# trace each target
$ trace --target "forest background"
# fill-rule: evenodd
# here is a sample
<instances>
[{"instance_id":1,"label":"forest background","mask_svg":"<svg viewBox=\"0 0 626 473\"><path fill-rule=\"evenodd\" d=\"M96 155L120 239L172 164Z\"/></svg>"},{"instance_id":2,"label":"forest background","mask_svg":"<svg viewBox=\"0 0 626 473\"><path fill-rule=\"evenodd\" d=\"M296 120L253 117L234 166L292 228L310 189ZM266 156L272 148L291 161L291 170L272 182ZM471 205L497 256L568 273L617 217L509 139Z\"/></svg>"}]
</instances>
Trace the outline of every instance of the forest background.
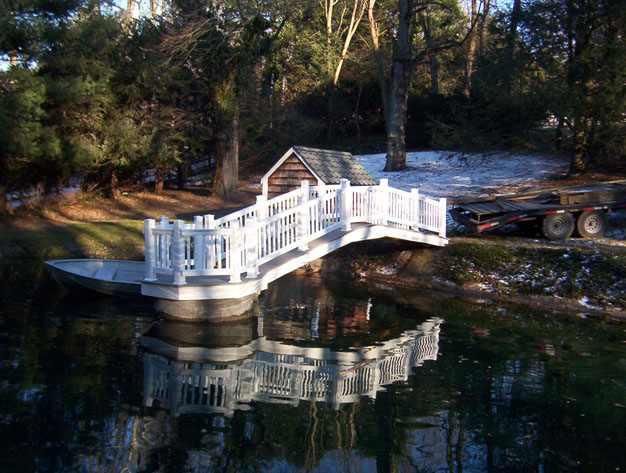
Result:
<instances>
[{"instance_id":1,"label":"forest background","mask_svg":"<svg viewBox=\"0 0 626 473\"><path fill-rule=\"evenodd\" d=\"M235 194L240 169L266 169L293 144L368 152L387 151L386 171L404 169L407 148L471 151L545 149L570 155L570 174L580 174L593 167L624 169L626 162L626 0L265 0L125 0L123 5L113 1L83 0L5 0L0 3L0 114L0 215L8 213L7 193L21 191L52 193L80 175L83 188L113 197L123 187L149 184L158 193L174 170L180 187L191 163L208 159L214 192L221 197Z\"/></svg>"}]
</instances>

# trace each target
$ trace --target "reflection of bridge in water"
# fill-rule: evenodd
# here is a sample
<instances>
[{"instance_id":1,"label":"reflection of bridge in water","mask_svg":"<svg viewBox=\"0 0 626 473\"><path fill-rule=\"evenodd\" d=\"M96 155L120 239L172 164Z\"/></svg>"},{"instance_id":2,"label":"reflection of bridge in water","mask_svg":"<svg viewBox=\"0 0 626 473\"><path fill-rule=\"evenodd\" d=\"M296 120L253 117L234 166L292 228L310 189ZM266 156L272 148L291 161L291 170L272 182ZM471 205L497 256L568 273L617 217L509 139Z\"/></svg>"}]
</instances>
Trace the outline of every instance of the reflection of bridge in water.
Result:
<instances>
[{"instance_id":1,"label":"reflection of bridge in water","mask_svg":"<svg viewBox=\"0 0 626 473\"><path fill-rule=\"evenodd\" d=\"M302 401L321 401L331 403L336 409L342 404L355 402L361 397L375 398L377 393L391 383L407 380L412 368L421 366L425 360L437 360L440 324L444 320L432 318L395 338L379 344L346 351L335 351L330 349L295 346L261 337L243 346L221 348L181 347L170 344L160 338L142 336L142 344L146 349L144 356L144 405L159 406L170 410L174 414L219 412L231 416L236 409L248 409L251 401L297 405Z\"/></svg>"}]
</instances>

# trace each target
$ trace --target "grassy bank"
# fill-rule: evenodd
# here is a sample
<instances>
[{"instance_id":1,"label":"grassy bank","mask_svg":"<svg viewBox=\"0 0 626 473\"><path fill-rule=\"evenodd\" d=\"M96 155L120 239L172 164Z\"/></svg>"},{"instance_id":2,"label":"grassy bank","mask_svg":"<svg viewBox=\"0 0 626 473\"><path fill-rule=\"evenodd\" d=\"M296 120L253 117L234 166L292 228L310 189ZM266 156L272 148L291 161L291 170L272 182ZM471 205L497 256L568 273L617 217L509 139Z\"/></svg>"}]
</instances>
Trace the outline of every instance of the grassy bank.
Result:
<instances>
[{"instance_id":1,"label":"grassy bank","mask_svg":"<svg viewBox=\"0 0 626 473\"><path fill-rule=\"evenodd\" d=\"M545 306L571 311L602 313L607 310L617 317L626 309L626 289L623 285L626 275L626 253L623 249L601 248L592 244L579 247L567 243L557 244L520 239L461 239L452 239L449 246L442 248L426 248L388 241L362 243L342 250L325 261L325 270L370 282L382 282L393 285L425 289L431 288L476 297L484 297Z\"/></svg>"},{"instance_id":2,"label":"grassy bank","mask_svg":"<svg viewBox=\"0 0 626 473\"><path fill-rule=\"evenodd\" d=\"M143 259L144 243L142 230L144 219L166 216L171 220L176 218L190 220L195 215L213 214L219 216L253 203L256 190L245 187L230 200L219 198L203 187L191 187L184 191L168 189L157 195L144 190L124 192L117 200L104 199L88 194L77 194L58 201L47 201L34 209L20 208L6 221L0 223L0 260L8 262L27 257L38 259L88 258Z\"/></svg>"},{"instance_id":3,"label":"grassy bank","mask_svg":"<svg viewBox=\"0 0 626 473\"><path fill-rule=\"evenodd\" d=\"M109 222L64 223L43 222L34 228L26 229L8 225L0 233L0 259L7 264L24 258L39 259L92 258L143 259L143 220L120 220Z\"/></svg>"},{"instance_id":4,"label":"grassy bank","mask_svg":"<svg viewBox=\"0 0 626 473\"><path fill-rule=\"evenodd\" d=\"M541 247L523 246L511 247L477 243L457 242L445 249L443 257L436 268L436 274L462 287L470 287L505 295L550 296L578 301L580 305L601 308L626 308L626 289L622 283L626 278L626 254L592 247L588 249L569 247Z\"/></svg>"}]
</instances>

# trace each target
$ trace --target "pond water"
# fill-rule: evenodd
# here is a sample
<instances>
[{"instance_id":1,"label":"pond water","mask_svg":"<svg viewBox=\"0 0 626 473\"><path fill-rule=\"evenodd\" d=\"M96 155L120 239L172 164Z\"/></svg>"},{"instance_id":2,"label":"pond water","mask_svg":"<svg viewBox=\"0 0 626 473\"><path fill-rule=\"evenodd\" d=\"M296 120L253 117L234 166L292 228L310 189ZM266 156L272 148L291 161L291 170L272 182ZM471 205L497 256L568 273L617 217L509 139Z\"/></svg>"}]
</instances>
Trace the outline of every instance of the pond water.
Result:
<instances>
[{"instance_id":1,"label":"pond water","mask_svg":"<svg viewBox=\"0 0 626 473\"><path fill-rule=\"evenodd\" d=\"M39 264L31 267L0 267L0 472L219 472L223 471L270 472L398 472L567 471L612 472L626 469L626 337L623 325L479 301L468 301L449 296L358 287L344 281L323 280L318 276L288 276L271 285L259 300L252 317L232 323L208 326L158 321L149 301L70 294L60 289Z\"/></svg>"}]
</instances>

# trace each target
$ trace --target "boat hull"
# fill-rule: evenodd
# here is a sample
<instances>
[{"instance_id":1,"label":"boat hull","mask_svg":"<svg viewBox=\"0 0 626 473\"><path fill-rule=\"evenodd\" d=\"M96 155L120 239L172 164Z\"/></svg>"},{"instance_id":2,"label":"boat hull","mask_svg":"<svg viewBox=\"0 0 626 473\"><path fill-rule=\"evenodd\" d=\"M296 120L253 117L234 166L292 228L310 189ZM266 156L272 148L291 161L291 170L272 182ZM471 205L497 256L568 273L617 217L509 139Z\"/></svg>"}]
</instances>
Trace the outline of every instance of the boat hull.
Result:
<instances>
[{"instance_id":1,"label":"boat hull","mask_svg":"<svg viewBox=\"0 0 626 473\"><path fill-rule=\"evenodd\" d=\"M115 260L93 259L76 259L74 260L57 260L45 262L54 279L69 290L85 289L108 295L125 296L141 296L141 281L144 276L145 266L143 262Z\"/></svg>"}]
</instances>

